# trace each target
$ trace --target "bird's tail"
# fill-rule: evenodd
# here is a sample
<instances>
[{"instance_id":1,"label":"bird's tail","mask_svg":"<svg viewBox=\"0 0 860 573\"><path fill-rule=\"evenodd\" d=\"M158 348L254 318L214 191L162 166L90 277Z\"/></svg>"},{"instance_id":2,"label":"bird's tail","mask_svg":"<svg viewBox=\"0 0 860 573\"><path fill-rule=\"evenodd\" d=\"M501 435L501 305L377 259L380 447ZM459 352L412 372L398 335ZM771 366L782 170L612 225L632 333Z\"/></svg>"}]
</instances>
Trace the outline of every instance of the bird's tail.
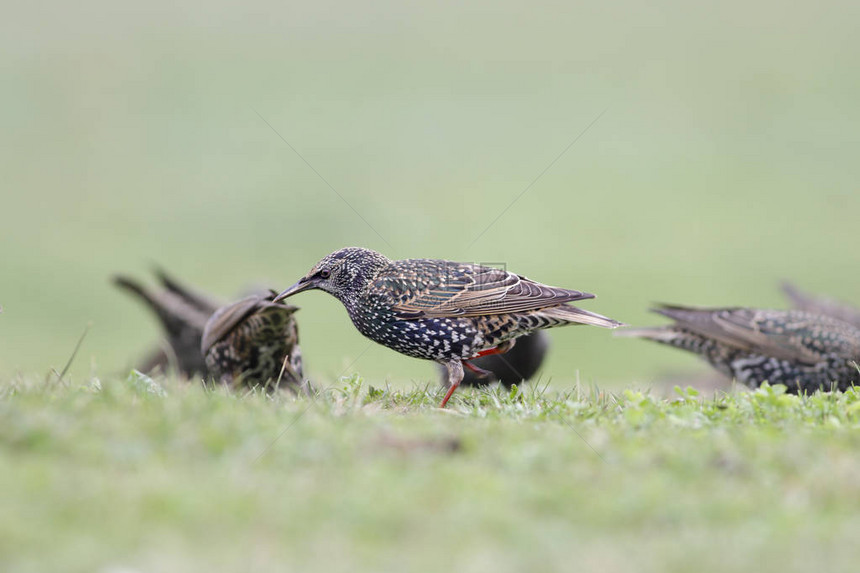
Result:
<instances>
[{"instance_id":1,"label":"bird's tail","mask_svg":"<svg viewBox=\"0 0 860 573\"><path fill-rule=\"evenodd\" d=\"M145 303L159 319L165 329L170 332L184 324L189 325L194 325L202 330L203 326L208 318L212 313L198 308L179 295L170 291L154 291L145 287L137 281L126 276L118 275L113 277L114 284L120 288L134 295Z\"/></svg>"},{"instance_id":2,"label":"bird's tail","mask_svg":"<svg viewBox=\"0 0 860 573\"><path fill-rule=\"evenodd\" d=\"M117 275L112 278L114 284L120 288L129 292L135 295L146 303L152 310L158 314L163 313L163 306L150 291L137 281L126 276L121 275Z\"/></svg>"},{"instance_id":3,"label":"bird's tail","mask_svg":"<svg viewBox=\"0 0 860 573\"><path fill-rule=\"evenodd\" d=\"M712 329L714 314L721 310L735 310L730 307L722 308L696 307L661 303L654 306L649 310L673 320L674 324L661 326L628 328L614 333L616 336L648 339L665 344L682 347L687 347L690 337L700 340L702 334ZM699 334L693 336L694 332Z\"/></svg>"},{"instance_id":4,"label":"bird's tail","mask_svg":"<svg viewBox=\"0 0 860 573\"><path fill-rule=\"evenodd\" d=\"M612 334L621 337L638 338L650 340L660 344L680 349L703 357L710 360L707 355L712 351L715 341L673 325L665 326L628 328L618 331ZM713 364L719 369L719 365Z\"/></svg>"},{"instance_id":5,"label":"bird's tail","mask_svg":"<svg viewBox=\"0 0 860 573\"><path fill-rule=\"evenodd\" d=\"M561 321L568 323L582 324L614 329L625 325L623 323L599 314L578 308L574 306L565 304L554 307L543 309L539 313L548 318Z\"/></svg>"},{"instance_id":6,"label":"bird's tail","mask_svg":"<svg viewBox=\"0 0 860 573\"><path fill-rule=\"evenodd\" d=\"M781 283L780 288L785 296L794 306L799 307L809 303L812 297L802 291L794 284L786 280Z\"/></svg>"},{"instance_id":7,"label":"bird's tail","mask_svg":"<svg viewBox=\"0 0 860 573\"><path fill-rule=\"evenodd\" d=\"M211 298L209 296L183 284L160 267L154 267L154 273L165 288L169 291L177 295L189 305L202 311L211 314L220 307L219 303Z\"/></svg>"},{"instance_id":8,"label":"bird's tail","mask_svg":"<svg viewBox=\"0 0 860 573\"><path fill-rule=\"evenodd\" d=\"M647 339L667 344L672 344L678 337L679 333L671 327L661 327L650 327L628 328L614 332L614 336L625 338L640 338Z\"/></svg>"}]
</instances>

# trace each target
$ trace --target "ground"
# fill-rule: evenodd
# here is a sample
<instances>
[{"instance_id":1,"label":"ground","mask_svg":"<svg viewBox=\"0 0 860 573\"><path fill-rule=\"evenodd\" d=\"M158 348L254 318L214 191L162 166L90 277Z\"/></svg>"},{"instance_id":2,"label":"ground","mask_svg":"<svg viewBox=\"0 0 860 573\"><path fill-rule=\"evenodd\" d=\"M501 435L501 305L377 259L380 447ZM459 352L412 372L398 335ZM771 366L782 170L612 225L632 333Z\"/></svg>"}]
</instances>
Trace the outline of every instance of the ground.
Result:
<instances>
[{"instance_id":1,"label":"ground","mask_svg":"<svg viewBox=\"0 0 860 573\"><path fill-rule=\"evenodd\" d=\"M629 390L615 394L588 387L563 392L534 386L506 391L498 388L458 391L447 411L436 408L442 392L433 385L401 390L375 386L356 377L335 381L314 399L209 391L177 380L151 379L133 372L127 379L46 382L18 379L4 384L0 401L0 507L0 567L6 571L187 571L191 570L442 571L598 570L603 571L745 571L753 563L759 571L849 570L860 555L853 538L860 523L859 392L795 397L768 386L752 393L738 389L707 396L679 388L668 400Z\"/></svg>"}]
</instances>

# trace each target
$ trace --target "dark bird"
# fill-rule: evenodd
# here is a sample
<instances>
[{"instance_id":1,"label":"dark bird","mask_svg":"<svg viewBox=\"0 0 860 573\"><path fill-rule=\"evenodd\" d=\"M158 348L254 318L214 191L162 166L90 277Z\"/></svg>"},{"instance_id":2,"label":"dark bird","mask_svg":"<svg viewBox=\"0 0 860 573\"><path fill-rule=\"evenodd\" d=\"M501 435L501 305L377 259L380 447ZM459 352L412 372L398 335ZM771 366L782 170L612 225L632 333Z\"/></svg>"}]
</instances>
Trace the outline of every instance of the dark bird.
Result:
<instances>
[{"instance_id":1,"label":"dark bird","mask_svg":"<svg viewBox=\"0 0 860 573\"><path fill-rule=\"evenodd\" d=\"M270 379L279 380L284 355L290 355L282 379L285 387L301 386L302 378L301 358L296 324L292 317L295 307L270 302L275 293L257 288L253 289L254 294L236 303L223 306L214 298L182 284L159 269L156 273L162 289L149 289L128 277L118 276L113 281L120 287L134 294L146 303L159 319L166 335L168 347L155 349L138 365L138 369L146 373L160 367L164 372L172 363L187 379L197 376L233 384L241 380L251 385L263 385ZM270 362L276 360L278 366L267 368ZM203 346L210 351L208 356L202 351ZM204 330L209 337L204 345Z\"/></svg>"},{"instance_id":2,"label":"dark bird","mask_svg":"<svg viewBox=\"0 0 860 573\"><path fill-rule=\"evenodd\" d=\"M791 283L785 282L782 286L783 292L789 300L794 308L816 314L826 315L849 323L860 329L860 308L828 297L809 294L800 290Z\"/></svg>"},{"instance_id":3,"label":"dark bird","mask_svg":"<svg viewBox=\"0 0 860 573\"><path fill-rule=\"evenodd\" d=\"M200 351L203 330L209 318L220 306L216 301L183 285L159 269L156 273L162 288L158 290L146 288L141 283L124 276L114 276L114 283L119 287L133 294L147 305L158 318L167 340L169 351L161 348L151 353L139 366L140 371L147 372L160 366L164 370L169 363L174 362L181 375L189 378L199 375L205 375L207 371L203 356Z\"/></svg>"},{"instance_id":4,"label":"dark bird","mask_svg":"<svg viewBox=\"0 0 860 573\"><path fill-rule=\"evenodd\" d=\"M299 308L284 303L272 301L277 293L272 291L266 296L254 295L218 309L206 323L198 350L204 357L210 376L217 382L233 385L260 386L270 390L281 386L307 392L307 386L303 381L301 353L298 341L298 329L293 315Z\"/></svg>"},{"instance_id":5,"label":"dark bird","mask_svg":"<svg viewBox=\"0 0 860 573\"><path fill-rule=\"evenodd\" d=\"M467 361L483 356L505 352L513 346L513 339L535 330L571 324L587 324L611 328L622 325L614 320L573 306L566 303L592 298L592 294L544 285L501 269L466 263L427 259L390 260L380 253L368 249L351 247L339 250L323 258L305 276L274 299L279 301L305 290L320 289L330 293L343 303L353 323L362 334L383 345L409 356L437 361L447 368L449 388L441 404L443 408L464 377L463 366L478 370Z\"/></svg>"},{"instance_id":6,"label":"dark bird","mask_svg":"<svg viewBox=\"0 0 860 573\"><path fill-rule=\"evenodd\" d=\"M701 356L720 372L754 389L767 380L770 384L784 384L791 393L811 393L817 390L846 389L860 380L856 363L860 358L860 330L835 318L794 310L785 311L742 308L700 308L664 305L652 310L673 320L673 324L658 327L630 329L618 332L618 336L641 337L688 351Z\"/></svg>"},{"instance_id":7,"label":"dark bird","mask_svg":"<svg viewBox=\"0 0 860 573\"><path fill-rule=\"evenodd\" d=\"M483 386L497 381L508 388L515 384L520 384L531 379L539 369L545 358L549 345L549 336L542 330L537 330L516 339L515 345L507 352L503 354L494 354L475 359L469 362L474 366L489 373L486 377L474 372L466 370L461 385L476 386ZM443 377L443 384L447 386L447 370L440 364Z\"/></svg>"}]
</instances>

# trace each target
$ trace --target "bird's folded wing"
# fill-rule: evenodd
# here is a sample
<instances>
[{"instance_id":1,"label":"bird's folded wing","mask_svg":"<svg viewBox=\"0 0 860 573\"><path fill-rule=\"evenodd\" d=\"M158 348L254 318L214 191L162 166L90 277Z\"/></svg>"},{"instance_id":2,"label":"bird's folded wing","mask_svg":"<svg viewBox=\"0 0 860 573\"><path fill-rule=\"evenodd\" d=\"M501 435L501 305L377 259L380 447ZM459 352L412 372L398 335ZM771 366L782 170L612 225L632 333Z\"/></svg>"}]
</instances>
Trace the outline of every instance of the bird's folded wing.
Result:
<instances>
[{"instance_id":1,"label":"bird's folded wing","mask_svg":"<svg viewBox=\"0 0 860 573\"><path fill-rule=\"evenodd\" d=\"M750 345L752 349L766 355L776 358L813 364L821 359L821 352L817 352L804 343L806 339L805 333L810 325L803 322L786 322L780 329L769 326L770 322L766 316L757 314L755 310L745 309L745 312L734 312L717 315L716 321L727 334Z\"/></svg>"},{"instance_id":2,"label":"bird's folded wing","mask_svg":"<svg viewBox=\"0 0 860 573\"><path fill-rule=\"evenodd\" d=\"M268 307L277 307L297 310L297 308L286 304L271 302L275 295L273 290L269 297L264 297L257 295L252 295L234 303L220 308L210 317L204 329L201 344L201 350L205 354L211 346L226 336L244 320L251 315Z\"/></svg>"},{"instance_id":3,"label":"bird's folded wing","mask_svg":"<svg viewBox=\"0 0 860 573\"><path fill-rule=\"evenodd\" d=\"M675 320L678 326L691 332L714 339L730 346L776 358L813 364L821 360L821 353L814 350L804 343L805 338L804 333L811 325L803 318L790 318L788 313L783 313L778 320L774 320L773 311L766 311L744 308L697 308L666 305L656 311Z\"/></svg>"},{"instance_id":4,"label":"bird's folded wing","mask_svg":"<svg viewBox=\"0 0 860 573\"><path fill-rule=\"evenodd\" d=\"M476 265L457 265L440 274L438 278L415 282L412 278L380 277L387 289L391 289L397 302L393 308L398 317L406 319L426 317L463 317L533 311L573 301L594 298L593 294L547 286L501 269Z\"/></svg>"}]
</instances>

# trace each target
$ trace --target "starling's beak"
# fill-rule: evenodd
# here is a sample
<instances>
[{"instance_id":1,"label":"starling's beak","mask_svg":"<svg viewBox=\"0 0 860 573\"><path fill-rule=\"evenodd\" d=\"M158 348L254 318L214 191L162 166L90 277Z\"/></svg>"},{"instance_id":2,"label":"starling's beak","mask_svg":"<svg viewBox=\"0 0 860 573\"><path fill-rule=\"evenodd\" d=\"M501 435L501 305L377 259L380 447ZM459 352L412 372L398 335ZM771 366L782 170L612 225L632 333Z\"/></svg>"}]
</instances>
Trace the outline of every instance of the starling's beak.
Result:
<instances>
[{"instance_id":1,"label":"starling's beak","mask_svg":"<svg viewBox=\"0 0 860 573\"><path fill-rule=\"evenodd\" d=\"M305 277L279 294L272 302L278 302L300 292L311 289L316 288L316 284L315 281Z\"/></svg>"}]
</instances>

